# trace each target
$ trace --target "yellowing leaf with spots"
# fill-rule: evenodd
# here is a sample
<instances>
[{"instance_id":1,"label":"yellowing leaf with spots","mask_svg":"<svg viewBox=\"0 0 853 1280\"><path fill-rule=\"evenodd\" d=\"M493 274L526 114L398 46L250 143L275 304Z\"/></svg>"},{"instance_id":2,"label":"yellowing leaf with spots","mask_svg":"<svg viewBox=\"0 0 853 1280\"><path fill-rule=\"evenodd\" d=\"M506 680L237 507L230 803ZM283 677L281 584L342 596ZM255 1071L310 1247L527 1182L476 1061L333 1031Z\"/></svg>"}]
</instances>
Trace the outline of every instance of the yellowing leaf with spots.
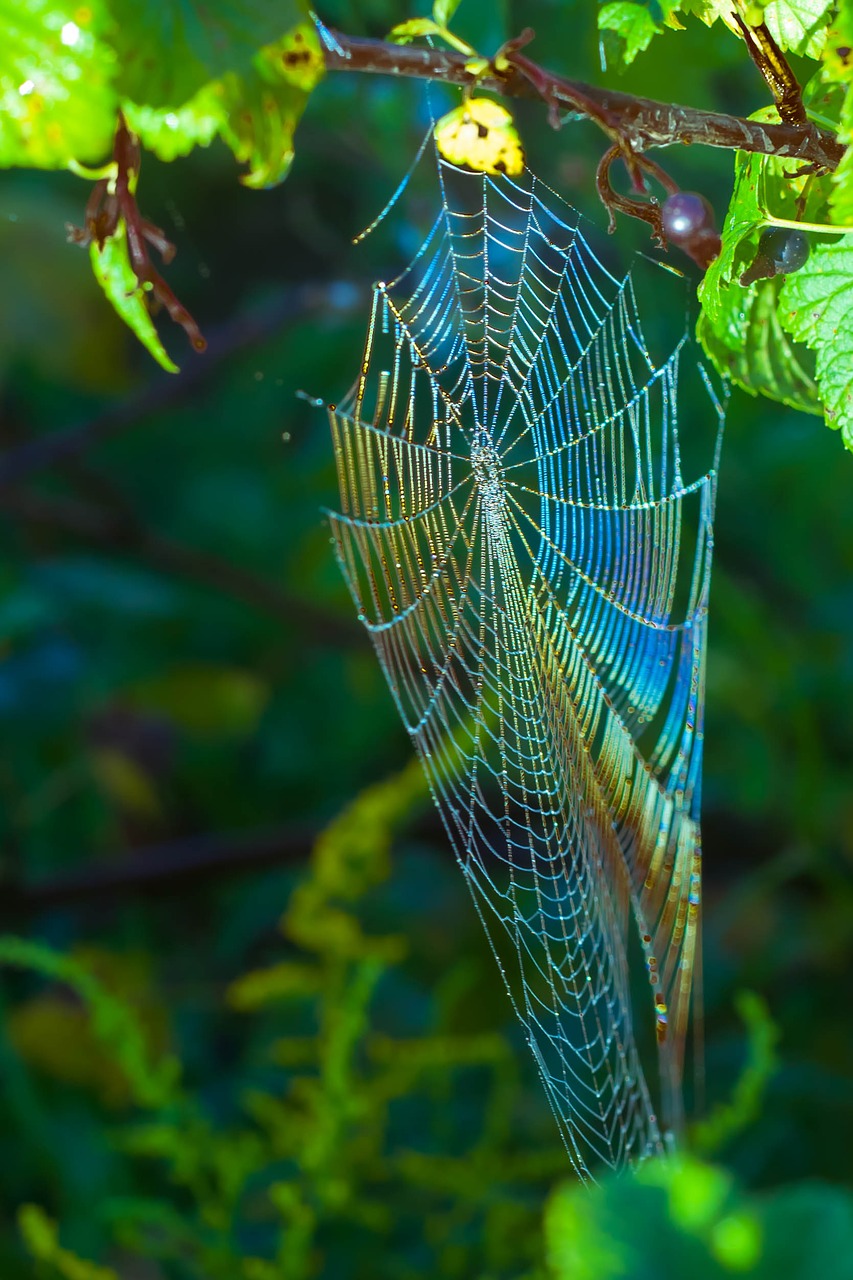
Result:
<instances>
[{"instance_id":1,"label":"yellowing leaf with spots","mask_svg":"<svg viewBox=\"0 0 853 1280\"><path fill-rule=\"evenodd\" d=\"M512 176L521 174L524 169L524 151L510 112L500 104L485 98L472 98L442 117L435 126L436 145L441 156L454 164L492 175L505 174Z\"/></svg>"}]
</instances>

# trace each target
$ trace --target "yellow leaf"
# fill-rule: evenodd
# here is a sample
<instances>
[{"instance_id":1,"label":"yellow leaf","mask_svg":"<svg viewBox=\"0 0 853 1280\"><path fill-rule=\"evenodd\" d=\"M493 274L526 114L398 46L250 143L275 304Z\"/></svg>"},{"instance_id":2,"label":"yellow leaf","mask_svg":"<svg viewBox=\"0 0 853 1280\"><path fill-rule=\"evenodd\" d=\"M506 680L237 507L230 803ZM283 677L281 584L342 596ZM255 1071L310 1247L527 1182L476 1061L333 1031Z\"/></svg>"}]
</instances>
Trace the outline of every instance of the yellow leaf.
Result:
<instances>
[{"instance_id":1,"label":"yellow leaf","mask_svg":"<svg viewBox=\"0 0 853 1280\"><path fill-rule=\"evenodd\" d=\"M452 163L492 175L503 174L515 176L523 172L525 160L522 145L510 112L500 104L486 98L472 98L440 119L435 126L435 138L439 154Z\"/></svg>"}]
</instances>

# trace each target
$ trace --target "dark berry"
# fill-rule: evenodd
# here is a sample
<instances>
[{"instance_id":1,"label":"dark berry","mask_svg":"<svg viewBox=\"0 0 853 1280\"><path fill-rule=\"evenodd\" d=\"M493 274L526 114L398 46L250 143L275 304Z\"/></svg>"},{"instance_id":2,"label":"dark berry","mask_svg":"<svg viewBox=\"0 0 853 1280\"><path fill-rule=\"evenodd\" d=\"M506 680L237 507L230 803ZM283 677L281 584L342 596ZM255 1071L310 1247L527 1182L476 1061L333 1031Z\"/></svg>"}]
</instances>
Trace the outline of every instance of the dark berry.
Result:
<instances>
[{"instance_id":1,"label":"dark berry","mask_svg":"<svg viewBox=\"0 0 853 1280\"><path fill-rule=\"evenodd\" d=\"M751 265L740 277L740 283L745 286L749 285L760 279L772 278L779 274L789 274L798 270L806 263L810 252L808 240L803 233L795 230L780 228L772 228L762 234L755 257Z\"/></svg>"},{"instance_id":2,"label":"dark berry","mask_svg":"<svg viewBox=\"0 0 853 1280\"><path fill-rule=\"evenodd\" d=\"M663 225L667 237L677 244L691 240L701 233L713 230L714 224L714 212L708 201L701 194L690 192L679 192L666 199L661 210Z\"/></svg>"},{"instance_id":3,"label":"dark berry","mask_svg":"<svg viewBox=\"0 0 853 1280\"><path fill-rule=\"evenodd\" d=\"M776 228L764 232L759 242L758 253L771 262L777 274L789 274L798 270L806 263L810 252L808 240L803 233L792 229Z\"/></svg>"}]
</instances>

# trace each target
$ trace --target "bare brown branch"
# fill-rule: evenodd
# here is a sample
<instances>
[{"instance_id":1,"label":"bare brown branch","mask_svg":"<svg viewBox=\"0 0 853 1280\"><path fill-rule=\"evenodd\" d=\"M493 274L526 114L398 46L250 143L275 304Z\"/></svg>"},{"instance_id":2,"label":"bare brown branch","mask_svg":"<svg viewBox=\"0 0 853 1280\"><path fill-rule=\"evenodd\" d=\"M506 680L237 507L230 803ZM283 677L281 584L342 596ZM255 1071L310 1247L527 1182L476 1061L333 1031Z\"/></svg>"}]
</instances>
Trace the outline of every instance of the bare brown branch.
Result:
<instances>
[{"instance_id":1,"label":"bare brown branch","mask_svg":"<svg viewBox=\"0 0 853 1280\"><path fill-rule=\"evenodd\" d=\"M771 124L748 120L731 115L660 102L556 76L521 55L514 55L515 66L507 73L475 78L466 70L467 56L450 50L422 48L348 36L336 31L327 33L325 55L327 70L431 79L466 87L478 85L501 94L525 98L544 98L552 112L555 107L565 113L577 113L593 119L621 149L640 153L652 148L681 144L700 145L777 155L807 162L827 170L835 169L845 150L833 134L808 122Z\"/></svg>"}]
</instances>

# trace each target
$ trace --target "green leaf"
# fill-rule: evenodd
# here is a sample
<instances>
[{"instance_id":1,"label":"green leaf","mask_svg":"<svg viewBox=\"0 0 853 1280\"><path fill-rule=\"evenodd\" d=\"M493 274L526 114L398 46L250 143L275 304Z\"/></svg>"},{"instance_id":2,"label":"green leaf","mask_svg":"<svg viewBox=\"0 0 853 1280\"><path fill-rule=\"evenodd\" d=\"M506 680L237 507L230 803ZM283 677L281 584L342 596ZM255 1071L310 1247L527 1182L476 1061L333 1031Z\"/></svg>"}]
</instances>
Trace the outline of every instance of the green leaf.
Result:
<instances>
[{"instance_id":1,"label":"green leaf","mask_svg":"<svg viewBox=\"0 0 853 1280\"><path fill-rule=\"evenodd\" d=\"M805 347L791 341L783 329L777 311L780 283L778 279L760 281L751 289L730 288L723 296L722 326L716 331L705 312L699 317L697 335L705 351L719 372L730 377L740 387L753 395L763 394L804 412L821 415L823 410L814 375L814 359Z\"/></svg>"},{"instance_id":2,"label":"green leaf","mask_svg":"<svg viewBox=\"0 0 853 1280\"><path fill-rule=\"evenodd\" d=\"M832 81L845 82L853 81L853 0L841 0L836 16L827 34L826 41L822 51L822 60L825 73Z\"/></svg>"},{"instance_id":3,"label":"green leaf","mask_svg":"<svg viewBox=\"0 0 853 1280\"><path fill-rule=\"evenodd\" d=\"M755 257L762 229L768 224L768 213L780 219L796 220L799 198L805 192L804 220L820 222L827 217L827 198L830 186L827 179L788 178L789 162L773 157L737 153L735 160L735 186L723 228L721 253L707 271L698 293L703 307L696 333L716 368L752 394L760 393L812 414L821 412L823 395L813 353L790 339L798 337L784 322L780 307L782 284L779 277L743 286L739 279ZM838 108L834 97L816 77L807 88L805 99L830 115ZM752 118L773 119L776 112L769 107ZM810 272L810 261L801 271Z\"/></svg>"},{"instance_id":4,"label":"green leaf","mask_svg":"<svg viewBox=\"0 0 853 1280\"><path fill-rule=\"evenodd\" d=\"M155 108L124 103L127 120L144 145L166 162L187 154L197 145L206 146L219 134L241 162L250 163L250 173L242 179L247 186L270 187L285 178L293 158L293 135L309 94L325 71L322 51L313 26L304 23L290 31L278 41L256 52L246 74L229 74L204 86L187 102L176 108Z\"/></svg>"},{"instance_id":5,"label":"green leaf","mask_svg":"<svg viewBox=\"0 0 853 1280\"><path fill-rule=\"evenodd\" d=\"M631 63L638 54L647 48L656 33L661 29L652 14L648 5L627 0L612 0L614 2L603 5L598 14L598 26L600 30L614 32L624 43L622 58L626 65Z\"/></svg>"},{"instance_id":6,"label":"green leaf","mask_svg":"<svg viewBox=\"0 0 853 1280\"><path fill-rule=\"evenodd\" d=\"M840 141L846 144L846 150L838 167L832 175L833 191L829 201L834 221L840 225L853 225L853 84L847 90L841 115L840 127L838 136Z\"/></svg>"},{"instance_id":7,"label":"green leaf","mask_svg":"<svg viewBox=\"0 0 853 1280\"><path fill-rule=\"evenodd\" d=\"M240 177L244 185L257 189L271 188L286 178L294 157L293 134L304 107L304 94L288 85L271 86L254 73L244 77L226 77L223 83L226 118L221 131L224 140L240 163L248 164L250 170Z\"/></svg>"},{"instance_id":8,"label":"green leaf","mask_svg":"<svg viewBox=\"0 0 853 1280\"><path fill-rule=\"evenodd\" d=\"M93 0L84 6L59 0L0 0L0 166L21 165L44 168L65 167L71 159L90 163L102 161L110 151L116 120L117 100L112 81L115 69L115 55L103 37L110 19L100 0Z\"/></svg>"},{"instance_id":9,"label":"green leaf","mask_svg":"<svg viewBox=\"0 0 853 1280\"><path fill-rule=\"evenodd\" d=\"M258 49L277 39L304 18L297 0L186 0L110 0L116 26L116 42L121 60L120 89L124 96L150 107L175 107L185 105L203 85L228 73L248 70Z\"/></svg>"},{"instance_id":10,"label":"green leaf","mask_svg":"<svg viewBox=\"0 0 853 1280\"><path fill-rule=\"evenodd\" d=\"M833 9L833 0L771 0L764 9L764 21L779 45L782 49L814 58L819 58L825 42L827 25Z\"/></svg>"},{"instance_id":11,"label":"green leaf","mask_svg":"<svg viewBox=\"0 0 853 1280\"><path fill-rule=\"evenodd\" d=\"M168 162L187 154L197 146L207 146L222 128L224 115L224 98L220 85L214 83L205 86L184 105L176 108L154 108L125 100L122 105L128 126L139 138L143 146L153 152L162 160Z\"/></svg>"},{"instance_id":12,"label":"green leaf","mask_svg":"<svg viewBox=\"0 0 853 1280\"><path fill-rule=\"evenodd\" d=\"M814 247L806 266L786 279L780 297L780 316L782 324L791 335L807 344L816 354L816 375L828 425L840 430L846 448L853 450L853 310L853 233L834 241Z\"/></svg>"},{"instance_id":13,"label":"green leaf","mask_svg":"<svg viewBox=\"0 0 853 1280\"><path fill-rule=\"evenodd\" d=\"M228 75L222 79L223 117L219 133L239 161L249 165L249 172L241 177L242 184L257 189L275 186L287 176L294 157L293 136L311 90L325 70L317 34L306 24L288 33L283 40L260 51L247 75Z\"/></svg>"},{"instance_id":14,"label":"green leaf","mask_svg":"<svg viewBox=\"0 0 853 1280\"><path fill-rule=\"evenodd\" d=\"M435 0L433 7L433 16L435 23L442 27L447 27L459 6L460 0Z\"/></svg>"},{"instance_id":15,"label":"green leaf","mask_svg":"<svg viewBox=\"0 0 853 1280\"><path fill-rule=\"evenodd\" d=\"M317 966L283 961L264 969L251 971L232 982L226 991L226 998L231 1007L243 1012L251 1011L277 1001L315 996L320 986L321 973Z\"/></svg>"},{"instance_id":16,"label":"green leaf","mask_svg":"<svg viewBox=\"0 0 853 1280\"><path fill-rule=\"evenodd\" d=\"M692 14L709 26L721 19L731 25L733 9L732 0L682 0L682 3L678 6L681 12Z\"/></svg>"},{"instance_id":17,"label":"green leaf","mask_svg":"<svg viewBox=\"0 0 853 1280\"><path fill-rule=\"evenodd\" d=\"M733 1274L749 1275L754 1280L848 1280L853 1246L853 1199L847 1192L822 1185L787 1187L772 1194L746 1196L726 1171L684 1156L668 1160L648 1160L630 1177L611 1176L593 1189L565 1183L551 1198L545 1217L545 1234L550 1276L555 1280L650 1280L663 1276L689 1276L693 1280L730 1280Z\"/></svg>"},{"instance_id":18,"label":"green leaf","mask_svg":"<svg viewBox=\"0 0 853 1280\"><path fill-rule=\"evenodd\" d=\"M131 1089L134 1100L141 1106L154 1109L176 1105L181 1099L177 1083L180 1064L171 1056L153 1060L149 1049L148 1038L135 1011L128 1002L113 994L79 961L39 943L4 934L0 939L0 963L35 972L49 979L66 984L85 1003L91 1018L91 1028L104 1050L121 1069Z\"/></svg>"},{"instance_id":19,"label":"green leaf","mask_svg":"<svg viewBox=\"0 0 853 1280\"><path fill-rule=\"evenodd\" d=\"M178 373L178 368L168 355L157 333L147 307L146 290L139 282L131 265L128 249L125 222L121 220L114 234L106 238L102 248L94 240L89 249L95 277L118 314L162 367L169 372Z\"/></svg>"},{"instance_id":20,"label":"green leaf","mask_svg":"<svg viewBox=\"0 0 853 1280\"><path fill-rule=\"evenodd\" d=\"M758 0L750 7L759 13L763 12L763 19L782 49L816 58L820 57L825 42L827 25L834 6L833 0L767 0ZM734 29L732 18L735 7L731 0L683 0L679 7L683 12L693 14L710 26L719 18Z\"/></svg>"},{"instance_id":21,"label":"green leaf","mask_svg":"<svg viewBox=\"0 0 853 1280\"><path fill-rule=\"evenodd\" d=\"M18 1225L25 1244L31 1255L40 1262L49 1264L63 1280L119 1280L114 1270L83 1259L70 1251L61 1247L59 1243L57 1226L38 1205L26 1204L18 1210Z\"/></svg>"}]
</instances>

